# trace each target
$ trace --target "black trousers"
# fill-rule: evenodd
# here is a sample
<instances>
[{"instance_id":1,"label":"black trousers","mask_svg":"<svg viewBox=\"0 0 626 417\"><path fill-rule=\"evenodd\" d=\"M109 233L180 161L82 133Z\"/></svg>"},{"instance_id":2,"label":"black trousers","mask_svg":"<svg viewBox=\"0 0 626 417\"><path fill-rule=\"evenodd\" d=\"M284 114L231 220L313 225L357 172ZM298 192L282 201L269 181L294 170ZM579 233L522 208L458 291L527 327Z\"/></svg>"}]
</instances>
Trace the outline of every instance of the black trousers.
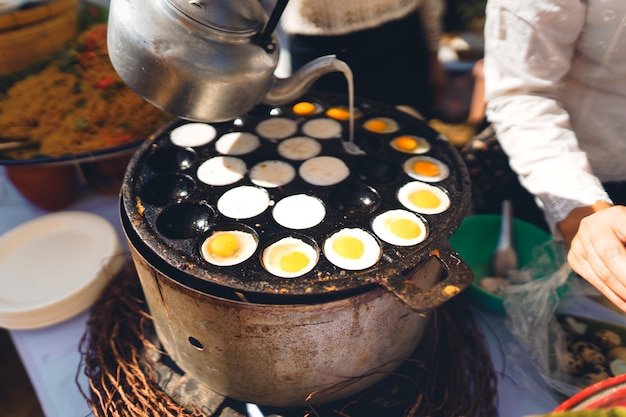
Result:
<instances>
[{"instance_id":1,"label":"black trousers","mask_svg":"<svg viewBox=\"0 0 626 417\"><path fill-rule=\"evenodd\" d=\"M353 73L355 93L357 97L375 100L390 105L403 104L413 106L428 118L432 111L432 90L427 48L422 21L416 11L407 17L386 24L379 27L339 36L312 36L296 35L287 37L288 47L291 54L292 67L294 71L313 59L325 55L334 54L349 65ZM317 90L339 93L347 93L347 85L345 77L338 72L322 76L312 87Z\"/></svg>"}]
</instances>

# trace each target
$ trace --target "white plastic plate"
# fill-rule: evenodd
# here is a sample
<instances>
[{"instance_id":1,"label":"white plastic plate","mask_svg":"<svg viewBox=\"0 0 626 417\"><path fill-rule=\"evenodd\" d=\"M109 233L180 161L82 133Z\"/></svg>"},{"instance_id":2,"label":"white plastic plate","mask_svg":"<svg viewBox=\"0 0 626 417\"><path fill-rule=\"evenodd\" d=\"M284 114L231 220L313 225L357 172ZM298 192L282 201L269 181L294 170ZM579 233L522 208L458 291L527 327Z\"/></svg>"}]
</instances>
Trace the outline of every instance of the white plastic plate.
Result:
<instances>
[{"instance_id":1,"label":"white plastic plate","mask_svg":"<svg viewBox=\"0 0 626 417\"><path fill-rule=\"evenodd\" d=\"M61 322L85 310L94 302L111 276L118 272L122 265L121 248L116 230L106 219L94 214L78 211L63 211L39 217L20 225L0 236L0 326L9 329L29 329L43 327Z\"/></svg>"}]
</instances>

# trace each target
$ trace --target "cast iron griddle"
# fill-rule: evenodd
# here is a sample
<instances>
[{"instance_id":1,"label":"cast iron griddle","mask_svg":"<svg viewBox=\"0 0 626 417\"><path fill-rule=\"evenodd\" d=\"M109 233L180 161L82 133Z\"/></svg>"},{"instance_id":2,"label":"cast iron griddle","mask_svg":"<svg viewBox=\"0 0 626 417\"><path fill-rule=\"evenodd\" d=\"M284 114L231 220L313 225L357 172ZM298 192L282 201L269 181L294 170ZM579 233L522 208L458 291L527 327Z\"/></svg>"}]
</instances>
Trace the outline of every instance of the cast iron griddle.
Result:
<instances>
[{"instance_id":1,"label":"cast iron griddle","mask_svg":"<svg viewBox=\"0 0 626 417\"><path fill-rule=\"evenodd\" d=\"M281 187L267 189L273 202L294 194L306 194L318 197L326 206L326 217L321 224L305 230L289 230L276 223L269 208L255 218L236 220L223 216L216 208L217 199L227 190L243 185L253 185L248 176L234 184L223 186L209 186L198 180L195 173L201 162L219 154L215 149L215 140L206 145L191 149L176 147L170 141L170 131L189 121L176 120L157 133L138 150L129 164L121 194L122 216L135 239L142 242L143 255L161 260L185 278L186 283L198 280L224 286L234 290L257 293L298 295L321 294L360 287L393 277L401 277L403 273L435 254L449 254L453 260L457 255L449 247L448 240L463 219L469 206L470 190L469 175L462 159L452 145L423 121L387 105L357 98L355 104L362 114L355 122L355 142L366 155L354 155L344 151L340 140L348 140L348 121L342 122L342 139L319 140L323 147L320 155L336 156L342 159L350 169L350 176L341 183L331 186L313 186L297 176L292 182ZM422 137L430 143L431 149L425 154L441 161L449 167L451 173L445 180L432 184L444 190L450 196L451 206L446 212L434 215L419 215L427 224L429 235L421 244L408 247L396 246L380 241L383 253L378 263L368 269L357 271L344 270L331 264L320 251L320 260L312 271L298 278L281 278L266 272L260 260L263 247L281 237L292 235L309 241L321 248L324 240L330 233L344 227L357 227L371 232L371 221L377 214L390 209L404 209L395 195L402 185L415 180L403 172L403 162L414 155L393 150L388 144L394 137L405 134ZM202 258L199 247L211 231L225 226L250 230L258 236L259 244L256 253L241 264L225 267L214 266ZM278 107L259 106L239 119L229 122L212 124L217 130L217 137L232 131L254 132L258 123L270 117L289 117L298 123L298 131L292 136L304 136L299 127L311 118L326 117L323 112L308 116L296 116L291 110L294 103ZM301 162L284 159L276 151L279 141L261 138L261 147L249 154L236 156L245 161L248 169L262 160L279 160L289 162L297 169ZM388 117L398 122L400 130L390 134L371 133L363 128L364 121L373 117ZM318 104L325 108L347 105L347 96L312 92L299 100ZM472 279L465 276L459 286L467 286ZM442 259L446 265L451 261L445 255Z\"/></svg>"}]
</instances>

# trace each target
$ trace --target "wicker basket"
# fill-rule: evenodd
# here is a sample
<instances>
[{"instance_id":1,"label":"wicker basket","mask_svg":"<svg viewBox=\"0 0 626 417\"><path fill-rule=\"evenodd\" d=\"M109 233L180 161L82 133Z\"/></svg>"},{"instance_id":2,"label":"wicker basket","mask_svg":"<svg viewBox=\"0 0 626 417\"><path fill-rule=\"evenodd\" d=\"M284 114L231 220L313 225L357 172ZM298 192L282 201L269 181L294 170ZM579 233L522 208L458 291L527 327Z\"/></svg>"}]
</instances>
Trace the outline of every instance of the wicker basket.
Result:
<instances>
[{"instance_id":1,"label":"wicker basket","mask_svg":"<svg viewBox=\"0 0 626 417\"><path fill-rule=\"evenodd\" d=\"M51 54L61 49L73 38L78 34L78 23L79 0L53 0L25 9L0 14L0 76L18 71L47 57Z\"/></svg>"}]
</instances>

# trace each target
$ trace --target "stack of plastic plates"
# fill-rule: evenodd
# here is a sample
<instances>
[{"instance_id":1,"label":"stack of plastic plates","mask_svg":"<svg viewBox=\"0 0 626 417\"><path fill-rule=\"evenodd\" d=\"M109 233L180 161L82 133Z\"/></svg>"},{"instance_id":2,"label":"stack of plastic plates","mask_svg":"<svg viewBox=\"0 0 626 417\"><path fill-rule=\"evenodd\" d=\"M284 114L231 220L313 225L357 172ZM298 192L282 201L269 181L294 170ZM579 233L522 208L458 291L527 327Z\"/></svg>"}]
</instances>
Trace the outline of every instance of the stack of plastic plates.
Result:
<instances>
[{"instance_id":1,"label":"stack of plastic plates","mask_svg":"<svg viewBox=\"0 0 626 417\"><path fill-rule=\"evenodd\" d=\"M22 224L0 236L0 326L9 329L30 329L44 327L61 322L87 309L101 293L109 278L117 273L123 264L120 242L116 230L106 219L90 213L75 211L66 211L42 216Z\"/></svg>"}]
</instances>

